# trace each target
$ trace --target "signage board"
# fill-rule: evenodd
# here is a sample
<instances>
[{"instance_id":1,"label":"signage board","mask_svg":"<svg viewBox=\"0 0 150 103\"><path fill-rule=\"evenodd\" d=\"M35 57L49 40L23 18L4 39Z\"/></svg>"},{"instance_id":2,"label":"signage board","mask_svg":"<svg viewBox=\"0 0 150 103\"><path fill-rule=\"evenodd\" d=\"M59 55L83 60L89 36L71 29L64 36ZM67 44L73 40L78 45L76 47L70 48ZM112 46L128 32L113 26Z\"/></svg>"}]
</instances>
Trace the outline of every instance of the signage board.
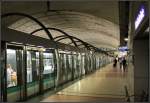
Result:
<instances>
[{"instance_id":1,"label":"signage board","mask_svg":"<svg viewBox=\"0 0 150 103\"><path fill-rule=\"evenodd\" d=\"M123 47L119 47L118 50L121 51L128 51L128 47L126 46L121 46Z\"/></svg>"},{"instance_id":2,"label":"signage board","mask_svg":"<svg viewBox=\"0 0 150 103\"><path fill-rule=\"evenodd\" d=\"M135 20L135 31L141 23L145 16L145 10L144 6L141 6L138 12L137 16Z\"/></svg>"}]
</instances>

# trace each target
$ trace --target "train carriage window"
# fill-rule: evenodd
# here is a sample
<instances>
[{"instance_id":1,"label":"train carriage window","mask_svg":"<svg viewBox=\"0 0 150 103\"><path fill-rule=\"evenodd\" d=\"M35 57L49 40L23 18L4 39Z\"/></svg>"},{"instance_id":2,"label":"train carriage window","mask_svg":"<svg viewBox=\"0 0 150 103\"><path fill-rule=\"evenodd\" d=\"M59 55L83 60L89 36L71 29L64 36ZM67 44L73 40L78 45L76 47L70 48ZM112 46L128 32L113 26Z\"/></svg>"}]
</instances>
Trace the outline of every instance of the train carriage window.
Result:
<instances>
[{"instance_id":1,"label":"train carriage window","mask_svg":"<svg viewBox=\"0 0 150 103\"><path fill-rule=\"evenodd\" d=\"M16 64L17 66L16 59L16 50L11 49L7 49L7 87L10 87L17 86L17 67Z\"/></svg>"},{"instance_id":2,"label":"train carriage window","mask_svg":"<svg viewBox=\"0 0 150 103\"><path fill-rule=\"evenodd\" d=\"M78 73L80 77L81 75L81 68L82 70L81 65L82 67L81 62L81 55L82 54L78 53Z\"/></svg>"},{"instance_id":3,"label":"train carriage window","mask_svg":"<svg viewBox=\"0 0 150 103\"><path fill-rule=\"evenodd\" d=\"M55 76L54 73L54 60L53 62L54 57L53 53L49 52L45 52L44 54L43 52L43 63L44 67L43 74L43 86L44 90L48 89L49 88L54 87L54 79L55 81L54 76Z\"/></svg>"},{"instance_id":4,"label":"train carriage window","mask_svg":"<svg viewBox=\"0 0 150 103\"><path fill-rule=\"evenodd\" d=\"M63 54L60 53L59 55L60 59L60 63L59 76L59 82L60 84L63 83L64 78L63 74L64 76L64 69L63 71L64 66L63 59Z\"/></svg>"},{"instance_id":5,"label":"train carriage window","mask_svg":"<svg viewBox=\"0 0 150 103\"><path fill-rule=\"evenodd\" d=\"M68 65L69 69L68 78L70 81L72 74L72 58L70 54L68 56Z\"/></svg>"},{"instance_id":6,"label":"train carriage window","mask_svg":"<svg viewBox=\"0 0 150 103\"><path fill-rule=\"evenodd\" d=\"M31 51L27 51L27 83L32 82L38 80L37 77L39 74L39 69L38 71L39 67L39 52Z\"/></svg>"},{"instance_id":7,"label":"train carriage window","mask_svg":"<svg viewBox=\"0 0 150 103\"><path fill-rule=\"evenodd\" d=\"M74 56L73 60L74 66L74 78L78 77L77 76L77 55L76 54L72 55Z\"/></svg>"},{"instance_id":8,"label":"train carriage window","mask_svg":"<svg viewBox=\"0 0 150 103\"><path fill-rule=\"evenodd\" d=\"M32 65L31 52L27 51L27 83L32 82Z\"/></svg>"},{"instance_id":9,"label":"train carriage window","mask_svg":"<svg viewBox=\"0 0 150 103\"><path fill-rule=\"evenodd\" d=\"M67 61L66 54L64 54L64 68L66 69L67 68L66 61Z\"/></svg>"},{"instance_id":10,"label":"train carriage window","mask_svg":"<svg viewBox=\"0 0 150 103\"><path fill-rule=\"evenodd\" d=\"M36 94L37 92L38 94L39 86L38 88L39 81L39 77L38 79L39 75L39 52L34 50L30 50L30 48L27 52L27 78L26 76L27 80L26 78L27 82L26 80L27 84L27 96L31 96Z\"/></svg>"},{"instance_id":11,"label":"train carriage window","mask_svg":"<svg viewBox=\"0 0 150 103\"><path fill-rule=\"evenodd\" d=\"M85 74L85 57L86 56L82 55L82 74Z\"/></svg>"},{"instance_id":12,"label":"train carriage window","mask_svg":"<svg viewBox=\"0 0 150 103\"><path fill-rule=\"evenodd\" d=\"M72 68L72 59L71 55L68 55L68 60L69 58L68 63L69 61L69 67Z\"/></svg>"},{"instance_id":13,"label":"train carriage window","mask_svg":"<svg viewBox=\"0 0 150 103\"><path fill-rule=\"evenodd\" d=\"M67 62L66 54L63 55L64 56L64 61L63 62L64 63L64 72L65 72L65 77L67 76L67 69L69 69L67 68L67 64L66 63ZM67 79L65 78L65 79Z\"/></svg>"},{"instance_id":14,"label":"train carriage window","mask_svg":"<svg viewBox=\"0 0 150 103\"><path fill-rule=\"evenodd\" d=\"M63 80L61 81L64 82L65 80L65 76L66 70L65 69L66 65L65 67L65 62L66 58L65 60L65 54L61 53L60 55L61 61L60 59L61 65L61 76Z\"/></svg>"},{"instance_id":15,"label":"train carriage window","mask_svg":"<svg viewBox=\"0 0 150 103\"><path fill-rule=\"evenodd\" d=\"M44 70L43 74L46 74L53 73L54 69L54 67L53 63L54 65L53 60L53 54L51 53L44 53L44 62L43 60L44 64Z\"/></svg>"},{"instance_id":16,"label":"train carriage window","mask_svg":"<svg viewBox=\"0 0 150 103\"><path fill-rule=\"evenodd\" d=\"M36 63L37 73L37 77L39 74L39 52L36 52Z\"/></svg>"}]
</instances>

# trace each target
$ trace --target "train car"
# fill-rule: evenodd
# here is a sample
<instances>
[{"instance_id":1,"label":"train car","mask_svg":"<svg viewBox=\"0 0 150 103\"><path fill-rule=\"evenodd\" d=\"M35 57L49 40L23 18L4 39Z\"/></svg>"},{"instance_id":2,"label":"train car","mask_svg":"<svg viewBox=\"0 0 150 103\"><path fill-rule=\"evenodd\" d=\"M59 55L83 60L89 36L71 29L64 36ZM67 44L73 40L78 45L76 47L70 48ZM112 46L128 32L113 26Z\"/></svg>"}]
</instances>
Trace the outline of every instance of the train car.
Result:
<instances>
[{"instance_id":1,"label":"train car","mask_svg":"<svg viewBox=\"0 0 150 103\"><path fill-rule=\"evenodd\" d=\"M61 86L66 83L82 77L83 76L93 72L100 68L101 66L109 63L108 60L109 57L102 53L97 53L97 54L91 51L81 48L79 48L71 46L61 43L42 38L33 35L25 34L25 33L9 29L10 28L6 28L2 30L1 59L1 86L2 90L1 97L2 101L12 101L10 102L17 101L24 101L31 97L41 94L48 90L53 90L58 87Z\"/></svg>"}]
</instances>

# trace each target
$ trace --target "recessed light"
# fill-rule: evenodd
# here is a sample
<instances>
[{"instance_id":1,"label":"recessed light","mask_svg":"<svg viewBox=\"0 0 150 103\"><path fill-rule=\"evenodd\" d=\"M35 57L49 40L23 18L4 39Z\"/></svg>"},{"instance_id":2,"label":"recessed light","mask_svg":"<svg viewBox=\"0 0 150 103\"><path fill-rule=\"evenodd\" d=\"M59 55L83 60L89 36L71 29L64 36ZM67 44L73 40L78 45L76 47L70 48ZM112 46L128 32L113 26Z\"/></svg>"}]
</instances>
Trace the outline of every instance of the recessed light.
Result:
<instances>
[{"instance_id":1,"label":"recessed light","mask_svg":"<svg viewBox=\"0 0 150 103\"><path fill-rule=\"evenodd\" d=\"M128 38L124 38L125 41L128 41Z\"/></svg>"}]
</instances>

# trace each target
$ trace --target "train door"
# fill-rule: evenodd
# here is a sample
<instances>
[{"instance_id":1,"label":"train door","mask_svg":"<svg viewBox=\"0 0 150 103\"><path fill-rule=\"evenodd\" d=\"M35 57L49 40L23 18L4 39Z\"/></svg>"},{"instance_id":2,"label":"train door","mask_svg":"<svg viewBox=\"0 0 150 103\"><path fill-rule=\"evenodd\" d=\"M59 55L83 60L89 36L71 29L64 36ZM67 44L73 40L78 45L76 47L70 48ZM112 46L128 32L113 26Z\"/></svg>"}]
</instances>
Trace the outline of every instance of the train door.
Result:
<instances>
[{"instance_id":1,"label":"train door","mask_svg":"<svg viewBox=\"0 0 150 103\"><path fill-rule=\"evenodd\" d=\"M65 59L66 65L66 69L65 67L66 71L66 80L68 83L69 79L69 71L70 73L69 62L68 53L65 54L66 61Z\"/></svg>"},{"instance_id":2,"label":"train door","mask_svg":"<svg viewBox=\"0 0 150 103\"><path fill-rule=\"evenodd\" d=\"M100 57L96 56L96 69L99 69L100 67L100 63L99 58Z\"/></svg>"},{"instance_id":3,"label":"train door","mask_svg":"<svg viewBox=\"0 0 150 103\"><path fill-rule=\"evenodd\" d=\"M96 58L94 54L93 57L94 61L93 59L94 63L93 61L94 64L94 72L96 69Z\"/></svg>"},{"instance_id":4,"label":"train door","mask_svg":"<svg viewBox=\"0 0 150 103\"><path fill-rule=\"evenodd\" d=\"M54 87L55 85L55 73L54 69L55 71L54 67L55 69L54 65L55 67L54 60L54 50L50 49L52 50L48 50L44 52L43 53L43 59L42 57L43 61L43 67L44 69L42 73L43 74L42 78L43 77L42 83L43 81L42 86L43 84L43 90L46 90Z\"/></svg>"},{"instance_id":5,"label":"train door","mask_svg":"<svg viewBox=\"0 0 150 103\"><path fill-rule=\"evenodd\" d=\"M85 65L86 63L85 68L85 74L89 73L88 72L88 61L87 54L85 54L84 58L85 56Z\"/></svg>"},{"instance_id":6,"label":"train door","mask_svg":"<svg viewBox=\"0 0 150 103\"><path fill-rule=\"evenodd\" d=\"M78 59L77 67L78 73L77 71L78 77L81 77L82 70L80 69L82 69L81 64L82 60L81 62L81 54L79 52L77 58L78 58L77 61Z\"/></svg>"},{"instance_id":7,"label":"train door","mask_svg":"<svg viewBox=\"0 0 150 103\"><path fill-rule=\"evenodd\" d=\"M74 62L74 55L72 51L71 55L72 61L71 59L72 65L72 74L71 72L72 76L71 75L72 79L73 81L74 79L74 74L75 70L74 67L75 69Z\"/></svg>"},{"instance_id":8,"label":"train door","mask_svg":"<svg viewBox=\"0 0 150 103\"><path fill-rule=\"evenodd\" d=\"M0 74L1 84L0 83L1 87L0 89L1 95L0 93L1 97L1 101L0 99L1 103L2 101L6 101L7 94L6 96L6 94L7 86L5 82L6 82L5 78L6 80L5 76L6 78L6 72L3 71L7 69L5 69L6 67L6 43L5 42L1 42L1 54L0 59L1 65L0 63L1 70ZM2 90L2 88L3 88L3 89Z\"/></svg>"},{"instance_id":9,"label":"train door","mask_svg":"<svg viewBox=\"0 0 150 103\"><path fill-rule=\"evenodd\" d=\"M82 52L82 58L81 56L82 64L82 75L85 75L85 56Z\"/></svg>"},{"instance_id":10,"label":"train door","mask_svg":"<svg viewBox=\"0 0 150 103\"><path fill-rule=\"evenodd\" d=\"M63 54L59 52L59 71L58 76L59 74L58 79L58 84L63 84L64 78L65 80L64 73L64 65Z\"/></svg>"},{"instance_id":11,"label":"train door","mask_svg":"<svg viewBox=\"0 0 150 103\"><path fill-rule=\"evenodd\" d=\"M87 63L86 68L86 74L88 74L90 70L90 59L88 53L86 55L86 65Z\"/></svg>"},{"instance_id":12,"label":"train door","mask_svg":"<svg viewBox=\"0 0 150 103\"><path fill-rule=\"evenodd\" d=\"M79 57L78 59L79 55L77 52L76 57L76 70L75 68L76 74L76 78L80 77L79 76Z\"/></svg>"},{"instance_id":13,"label":"train door","mask_svg":"<svg viewBox=\"0 0 150 103\"><path fill-rule=\"evenodd\" d=\"M39 93L39 52L36 50L29 50L31 49L27 50L27 55L26 55L27 57L26 66L27 64L26 69L26 81L27 85L26 83L27 87L26 85L27 89L26 88L27 92L27 97L29 97L33 95L35 95Z\"/></svg>"},{"instance_id":14,"label":"train door","mask_svg":"<svg viewBox=\"0 0 150 103\"><path fill-rule=\"evenodd\" d=\"M6 62L5 71L4 69L5 74L6 74L4 78L5 78L6 87L4 88L7 88L6 92L4 93L6 97L5 98L5 99L7 102L12 101L10 102L19 101L23 99L23 87L24 89L23 84L23 47L19 46L7 45L6 54Z\"/></svg>"},{"instance_id":15,"label":"train door","mask_svg":"<svg viewBox=\"0 0 150 103\"><path fill-rule=\"evenodd\" d=\"M68 71L67 58L67 54L65 52L63 55L64 60L63 58L64 62L63 60L64 66L64 78L65 76L64 81L65 82L69 81L68 80Z\"/></svg>"},{"instance_id":16,"label":"train door","mask_svg":"<svg viewBox=\"0 0 150 103\"><path fill-rule=\"evenodd\" d=\"M93 57L91 53L89 59L90 57L90 72L94 71L93 70Z\"/></svg>"},{"instance_id":17,"label":"train door","mask_svg":"<svg viewBox=\"0 0 150 103\"><path fill-rule=\"evenodd\" d=\"M63 56L59 51L59 57L58 55L59 59L58 57L59 63L58 76L58 85L62 84L63 82L63 77L64 79L63 74L64 74L63 71L64 73L63 69L64 65L63 67Z\"/></svg>"},{"instance_id":18,"label":"train door","mask_svg":"<svg viewBox=\"0 0 150 103\"><path fill-rule=\"evenodd\" d=\"M75 52L73 55L73 79L76 79L77 77L77 54Z\"/></svg>"},{"instance_id":19,"label":"train door","mask_svg":"<svg viewBox=\"0 0 150 103\"><path fill-rule=\"evenodd\" d=\"M100 67L104 66L103 65L102 53L100 56Z\"/></svg>"},{"instance_id":20,"label":"train door","mask_svg":"<svg viewBox=\"0 0 150 103\"><path fill-rule=\"evenodd\" d=\"M67 56L68 60L67 58L68 64L68 80L72 80L72 65L73 67L72 60L72 56L73 55L69 54Z\"/></svg>"}]
</instances>

